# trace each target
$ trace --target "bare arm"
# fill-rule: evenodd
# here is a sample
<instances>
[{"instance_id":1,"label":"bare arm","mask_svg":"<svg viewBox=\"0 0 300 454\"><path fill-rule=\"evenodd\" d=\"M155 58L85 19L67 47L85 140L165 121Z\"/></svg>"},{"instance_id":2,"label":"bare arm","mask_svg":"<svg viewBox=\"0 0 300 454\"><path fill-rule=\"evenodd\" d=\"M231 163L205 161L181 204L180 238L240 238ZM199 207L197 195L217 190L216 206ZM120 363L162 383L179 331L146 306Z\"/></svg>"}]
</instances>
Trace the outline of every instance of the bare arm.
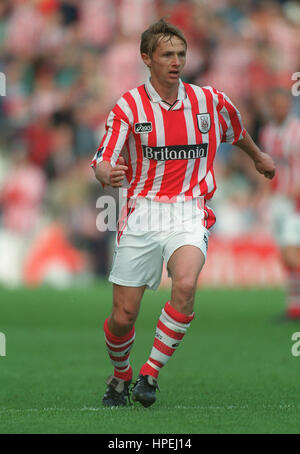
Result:
<instances>
[{"instance_id":1,"label":"bare arm","mask_svg":"<svg viewBox=\"0 0 300 454\"><path fill-rule=\"evenodd\" d=\"M262 174L267 178L272 179L275 174L275 165L273 159L267 154L262 152L258 146L254 142L250 135L249 135L247 131L244 138L236 143L235 145L248 154L248 155L253 161L256 168L258 172Z\"/></svg>"},{"instance_id":2,"label":"bare arm","mask_svg":"<svg viewBox=\"0 0 300 454\"><path fill-rule=\"evenodd\" d=\"M108 161L103 161L96 166L95 173L96 178L105 186L108 185L115 188L122 187L124 178L125 177L125 173L128 168L125 164L125 161L123 157L120 157L117 164L113 168Z\"/></svg>"}]
</instances>

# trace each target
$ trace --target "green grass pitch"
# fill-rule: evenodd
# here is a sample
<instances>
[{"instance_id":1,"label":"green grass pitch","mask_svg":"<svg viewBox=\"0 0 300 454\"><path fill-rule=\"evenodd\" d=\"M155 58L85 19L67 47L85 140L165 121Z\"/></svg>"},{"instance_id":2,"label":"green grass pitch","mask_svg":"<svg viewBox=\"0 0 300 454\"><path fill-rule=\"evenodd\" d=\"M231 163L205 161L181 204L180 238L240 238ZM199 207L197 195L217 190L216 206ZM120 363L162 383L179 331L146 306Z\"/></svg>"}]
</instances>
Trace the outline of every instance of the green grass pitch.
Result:
<instances>
[{"instance_id":1,"label":"green grass pitch","mask_svg":"<svg viewBox=\"0 0 300 454\"><path fill-rule=\"evenodd\" d=\"M292 355L292 334L300 330L300 322L280 322L275 319L284 309L283 290L201 290L197 292L195 308L196 316L183 342L160 374L159 381L161 391L154 406L146 410L139 405L118 409L102 408L101 401L105 386L105 380L112 370L104 345L102 327L104 319L110 314L112 290L110 284L99 284L88 288L59 291L47 288L36 289L8 290L0 289L0 331L6 335L6 356L0 356L0 433L88 433L131 434L300 433L300 358ZM136 341L131 354L131 361L135 376L151 350L156 323L164 303L169 298L169 290L146 292L136 326Z\"/></svg>"}]
</instances>

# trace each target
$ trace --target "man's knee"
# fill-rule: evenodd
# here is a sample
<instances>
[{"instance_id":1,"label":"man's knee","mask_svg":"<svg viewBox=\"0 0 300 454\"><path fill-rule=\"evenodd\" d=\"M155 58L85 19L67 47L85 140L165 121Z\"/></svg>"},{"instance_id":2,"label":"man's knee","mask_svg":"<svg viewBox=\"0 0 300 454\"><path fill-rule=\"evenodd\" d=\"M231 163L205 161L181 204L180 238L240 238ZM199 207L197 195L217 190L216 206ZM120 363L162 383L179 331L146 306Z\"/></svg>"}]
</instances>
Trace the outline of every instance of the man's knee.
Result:
<instances>
[{"instance_id":1,"label":"man's knee","mask_svg":"<svg viewBox=\"0 0 300 454\"><path fill-rule=\"evenodd\" d=\"M126 331L126 329L130 330L133 326L136 320L137 316L137 312L132 310L129 310L125 308L117 306L114 306L111 316L111 321L121 329Z\"/></svg>"},{"instance_id":2,"label":"man's knee","mask_svg":"<svg viewBox=\"0 0 300 454\"><path fill-rule=\"evenodd\" d=\"M126 292L114 292L113 304L112 313L110 319L113 326L119 330L124 331L130 330L133 326L137 318L139 310L140 304L140 295L135 295L130 293L126 294Z\"/></svg>"},{"instance_id":3,"label":"man's knee","mask_svg":"<svg viewBox=\"0 0 300 454\"><path fill-rule=\"evenodd\" d=\"M193 302L196 288L196 284L195 280L188 276L186 276L181 278L174 281L172 287L172 298L177 301L184 305L189 304Z\"/></svg>"}]
</instances>

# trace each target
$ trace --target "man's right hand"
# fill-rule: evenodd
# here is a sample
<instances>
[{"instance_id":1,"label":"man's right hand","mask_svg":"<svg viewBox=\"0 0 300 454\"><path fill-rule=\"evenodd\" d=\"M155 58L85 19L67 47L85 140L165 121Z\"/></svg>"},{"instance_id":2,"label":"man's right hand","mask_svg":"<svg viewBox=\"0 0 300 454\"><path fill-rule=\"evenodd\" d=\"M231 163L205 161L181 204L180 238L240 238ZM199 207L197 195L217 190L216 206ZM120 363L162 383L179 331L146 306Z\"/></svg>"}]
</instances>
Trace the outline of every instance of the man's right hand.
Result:
<instances>
[{"instance_id":1,"label":"man's right hand","mask_svg":"<svg viewBox=\"0 0 300 454\"><path fill-rule=\"evenodd\" d=\"M95 170L95 175L98 180L102 183L103 187L110 186L115 188L122 187L124 178L125 176L125 172L129 169L125 164L124 157L120 156L115 167L112 167L110 163L106 161L103 161L99 164L97 166Z\"/></svg>"},{"instance_id":2,"label":"man's right hand","mask_svg":"<svg viewBox=\"0 0 300 454\"><path fill-rule=\"evenodd\" d=\"M117 188L118 187L122 187L124 178L125 177L125 173L128 169L125 162L124 157L120 156L115 167L112 167L111 170L109 177L109 182L110 186Z\"/></svg>"}]
</instances>

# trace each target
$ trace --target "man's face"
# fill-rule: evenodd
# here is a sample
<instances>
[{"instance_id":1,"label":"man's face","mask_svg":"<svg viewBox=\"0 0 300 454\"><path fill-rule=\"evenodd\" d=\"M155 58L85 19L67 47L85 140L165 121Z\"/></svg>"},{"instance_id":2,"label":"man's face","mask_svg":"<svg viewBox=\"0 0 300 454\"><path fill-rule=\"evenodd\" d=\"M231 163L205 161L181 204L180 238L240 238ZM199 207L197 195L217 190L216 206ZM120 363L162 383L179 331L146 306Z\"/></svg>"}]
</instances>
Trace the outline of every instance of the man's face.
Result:
<instances>
[{"instance_id":1,"label":"man's face","mask_svg":"<svg viewBox=\"0 0 300 454\"><path fill-rule=\"evenodd\" d=\"M180 76L185 64L186 58L186 47L184 42L176 36L170 37L164 37L160 39L156 48L151 57L146 54L142 54L143 61L150 69L152 79L164 85L177 85Z\"/></svg>"}]
</instances>

